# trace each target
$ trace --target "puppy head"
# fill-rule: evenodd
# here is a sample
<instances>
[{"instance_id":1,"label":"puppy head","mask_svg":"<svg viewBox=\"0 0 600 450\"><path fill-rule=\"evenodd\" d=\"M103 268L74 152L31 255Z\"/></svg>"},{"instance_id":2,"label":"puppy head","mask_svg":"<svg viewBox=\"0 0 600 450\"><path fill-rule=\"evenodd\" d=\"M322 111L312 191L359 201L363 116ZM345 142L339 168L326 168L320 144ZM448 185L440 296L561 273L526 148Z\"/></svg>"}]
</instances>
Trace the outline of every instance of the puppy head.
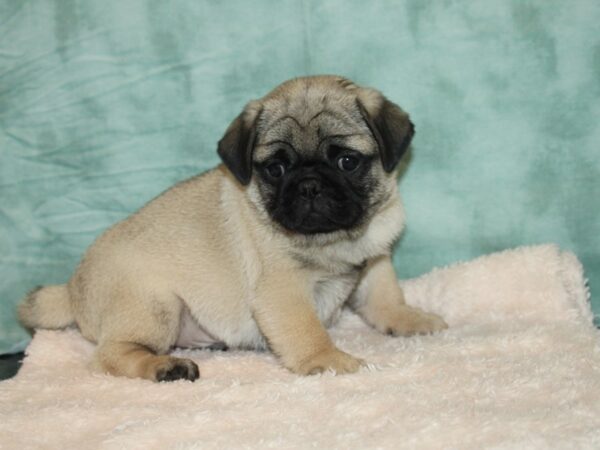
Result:
<instances>
[{"instance_id":1,"label":"puppy head","mask_svg":"<svg viewBox=\"0 0 600 450\"><path fill-rule=\"evenodd\" d=\"M290 232L305 235L322 234L354 229L366 223L391 194L395 188L395 169L401 157L407 149L414 134L414 127L407 114L376 90L359 87L347 79L335 76L317 76L294 79L284 83L261 99L250 102L230 126L219 143L218 152L227 167L242 185L249 185L248 195L258 208L264 211L278 224Z\"/></svg>"}]
</instances>

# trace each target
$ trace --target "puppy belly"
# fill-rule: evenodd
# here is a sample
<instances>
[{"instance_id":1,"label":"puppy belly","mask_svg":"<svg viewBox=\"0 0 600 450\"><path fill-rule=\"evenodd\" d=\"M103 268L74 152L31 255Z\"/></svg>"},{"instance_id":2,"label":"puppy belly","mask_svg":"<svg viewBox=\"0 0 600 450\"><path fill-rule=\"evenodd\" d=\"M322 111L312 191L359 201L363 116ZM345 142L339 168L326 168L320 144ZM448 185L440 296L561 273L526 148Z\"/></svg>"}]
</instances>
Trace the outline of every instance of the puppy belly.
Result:
<instances>
[{"instance_id":1,"label":"puppy belly","mask_svg":"<svg viewBox=\"0 0 600 450\"><path fill-rule=\"evenodd\" d=\"M220 341L209 333L202 327L201 327L191 315L187 307L183 309L180 321L180 331L174 347L193 348L205 348L218 346L220 344L226 346L224 342Z\"/></svg>"},{"instance_id":2,"label":"puppy belly","mask_svg":"<svg viewBox=\"0 0 600 450\"><path fill-rule=\"evenodd\" d=\"M356 284L357 274L351 273L351 274L323 279L316 283L314 290L314 298L316 311L319 318L325 327L329 327L336 323L342 308Z\"/></svg>"},{"instance_id":3,"label":"puppy belly","mask_svg":"<svg viewBox=\"0 0 600 450\"><path fill-rule=\"evenodd\" d=\"M267 348L266 342L251 314L239 314L241 319L218 324L214 323L210 325L211 332L202 326L202 314L195 310L194 316L185 304L181 313L179 334L174 346L186 348L218 348L223 347L262 350ZM314 303L317 315L325 327L333 325L337 319L342 307L355 285L357 276L353 273L348 275L328 277L319 280L314 287ZM195 316L201 319L196 321Z\"/></svg>"},{"instance_id":4,"label":"puppy belly","mask_svg":"<svg viewBox=\"0 0 600 450\"><path fill-rule=\"evenodd\" d=\"M250 312L245 320L229 321L221 323L212 322L210 332L206 327L202 325L202 320L196 320L186 305L183 309L181 314L179 335L174 346L186 348L209 348L213 349L234 348L253 350L264 350L267 348L265 339L260 332L257 325L252 318ZM198 317L202 318L203 314L198 314Z\"/></svg>"}]
</instances>

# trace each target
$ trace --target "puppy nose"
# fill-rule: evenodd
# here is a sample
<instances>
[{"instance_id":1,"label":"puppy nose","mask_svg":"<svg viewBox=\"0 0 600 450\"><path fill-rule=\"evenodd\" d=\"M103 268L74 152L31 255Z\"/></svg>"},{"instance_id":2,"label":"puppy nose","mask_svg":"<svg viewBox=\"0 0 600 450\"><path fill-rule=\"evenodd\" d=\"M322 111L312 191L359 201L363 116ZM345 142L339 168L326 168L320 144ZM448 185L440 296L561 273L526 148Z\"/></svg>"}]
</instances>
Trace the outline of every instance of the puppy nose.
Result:
<instances>
[{"instance_id":1,"label":"puppy nose","mask_svg":"<svg viewBox=\"0 0 600 450\"><path fill-rule=\"evenodd\" d=\"M300 196L304 198L309 200L313 199L320 193L321 189L321 183L318 179L314 178L308 178L299 182L298 187L298 191Z\"/></svg>"}]
</instances>

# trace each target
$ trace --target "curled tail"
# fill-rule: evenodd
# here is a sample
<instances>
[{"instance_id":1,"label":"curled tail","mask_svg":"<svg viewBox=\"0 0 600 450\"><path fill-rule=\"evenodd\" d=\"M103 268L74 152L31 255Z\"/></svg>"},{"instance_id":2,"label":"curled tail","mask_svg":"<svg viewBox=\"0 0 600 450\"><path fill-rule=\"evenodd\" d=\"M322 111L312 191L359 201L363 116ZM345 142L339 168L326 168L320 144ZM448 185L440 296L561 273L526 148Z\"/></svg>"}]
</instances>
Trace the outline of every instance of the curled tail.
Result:
<instances>
[{"instance_id":1,"label":"curled tail","mask_svg":"<svg viewBox=\"0 0 600 450\"><path fill-rule=\"evenodd\" d=\"M63 284L36 288L27 295L18 306L18 317L23 326L31 330L38 328L55 329L64 328L74 323L74 317L72 311L67 285Z\"/></svg>"}]
</instances>

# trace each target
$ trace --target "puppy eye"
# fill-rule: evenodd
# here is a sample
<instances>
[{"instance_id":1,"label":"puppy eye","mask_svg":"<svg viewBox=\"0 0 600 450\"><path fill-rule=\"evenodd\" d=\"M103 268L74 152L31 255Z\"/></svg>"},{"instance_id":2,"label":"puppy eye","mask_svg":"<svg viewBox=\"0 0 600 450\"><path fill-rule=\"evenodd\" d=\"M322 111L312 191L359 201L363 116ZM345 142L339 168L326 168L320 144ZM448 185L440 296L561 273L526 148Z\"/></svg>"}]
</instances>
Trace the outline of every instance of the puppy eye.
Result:
<instances>
[{"instance_id":1,"label":"puppy eye","mask_svg":"<svg viewBox=\"0 0 600 450\"><path fill-rule=\"evenodd\" d=\"M279 178L284 175L285 171L285 166L280 162L274 162L267 165L265 169L268 175L273 178Z\"/></svg>"},{"instance_id":2,"label":"puppy eye","mask_svg":"<svg viewBox=\"0 0 600 450\"><path fill-rule=\"evenodd\" d=\"M357 169L360 163L359 158L351 155L341 155L337 160L337 167L341 170L347 172L352 172Z\"/></svg>"}]
</instances>

